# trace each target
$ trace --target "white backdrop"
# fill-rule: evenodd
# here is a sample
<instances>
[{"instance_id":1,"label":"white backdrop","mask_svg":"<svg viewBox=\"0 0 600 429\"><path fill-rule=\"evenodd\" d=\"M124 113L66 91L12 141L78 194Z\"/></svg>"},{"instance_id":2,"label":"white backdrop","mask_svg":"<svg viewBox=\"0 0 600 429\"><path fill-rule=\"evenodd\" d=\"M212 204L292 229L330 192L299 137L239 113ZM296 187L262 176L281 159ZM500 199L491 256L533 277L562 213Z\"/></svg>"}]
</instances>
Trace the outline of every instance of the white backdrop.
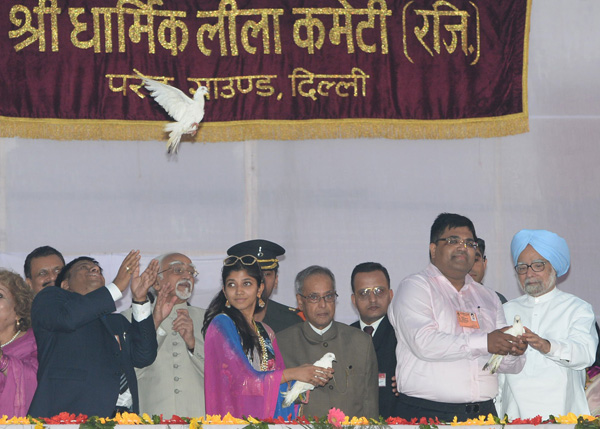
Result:
<instances>
[{"instance_id":1,"label":"white backdrop","mask_svg":"<svg viewBox=\"0 0 600 429\"><path fill-rule=\"evenodd\" d=\"M529 89L530 133L503 138L456 140L396 140L370 139L302 141L266 141L182 144L178 157L167 158L164 142L106 141L67 141L0 139L0 263L22 272L23 256L37 246L48 244L71 256L86 254L109 258L105 265L109 280L120 257L132 248L139 248L147 259L172 249L190 255L202 270L196 302L205 306L219 286L220 260L233 243L258 237L274 240L288 249L280 269L280 285L274 299L294 305L293 278L298 271L311 264L327 265L337 275L339 296L336 320L352 323L357 317L350 303L349 276L354 265L371 259L388 266L394 287L404 277L423 268L428 261L429 227L438 213L446 211L468 215L487 244L488 272L484 283L513 299L520 294L511 265L509 243L514 233L523 228L547 228L563 236L571 247L572 269L559 286L591 302L595 309L600 309L600 298L596 292L600 238L600 147L598 143L600 132L600 28L597 24L600 8L598 0L533 0L529 63Z\"/></svg>"}]
</instances>

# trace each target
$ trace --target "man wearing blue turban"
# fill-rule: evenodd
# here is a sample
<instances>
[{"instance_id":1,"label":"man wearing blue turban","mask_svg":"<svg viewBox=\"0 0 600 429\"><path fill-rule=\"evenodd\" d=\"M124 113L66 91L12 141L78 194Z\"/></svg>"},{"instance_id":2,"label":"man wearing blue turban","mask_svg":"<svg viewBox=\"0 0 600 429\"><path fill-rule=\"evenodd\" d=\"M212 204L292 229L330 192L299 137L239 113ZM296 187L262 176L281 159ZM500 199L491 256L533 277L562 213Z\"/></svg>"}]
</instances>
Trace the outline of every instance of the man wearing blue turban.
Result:
<instances>
[{"instance_id":1,"label":"man wearing blue turban","mask_svg":"<svg viewBox=\"0 0 600 429\"><path fill-rule=\"evenodd\" d=\"M550 415L565 415L572 411L576 415L590 413L584 390L586 376L584 370L594 362L598 338L595 328L595 317L591 305L576 296L557 289L555 281L570 269L570 253L566 241L555 233L544 230L521 230L512 239L511 252L519 283L526 294L505 304L504 309L507 320L513 320L515 315L519 315L525 328L524 338L528 343L525 368L518 374L505 374L500 377L501 386L499 415L508 414L509 418L530 418L540 415L546 420Z\"/></svg>"}]
</instances>

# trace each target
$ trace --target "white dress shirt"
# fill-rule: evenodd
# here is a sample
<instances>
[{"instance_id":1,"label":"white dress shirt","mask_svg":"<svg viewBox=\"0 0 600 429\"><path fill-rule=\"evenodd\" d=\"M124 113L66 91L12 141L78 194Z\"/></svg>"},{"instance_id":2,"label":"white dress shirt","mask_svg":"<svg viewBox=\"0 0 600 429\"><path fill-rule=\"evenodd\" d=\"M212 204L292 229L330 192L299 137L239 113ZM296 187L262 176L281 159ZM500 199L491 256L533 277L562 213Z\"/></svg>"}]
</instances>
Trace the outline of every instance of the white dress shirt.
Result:
<instances>
[{"instance_id":1,"label":"white dress shirt","mask_svg":"<svg viewBox=\"0 0 600 429\"><path fill-rule=\"evenodd\" d=\"M495 398L498 391L497 375L481 370L491 355L487 348L487 334L497 329L507 326L500 301L495 292L476 282L468 274L460 293L434 265L429 264L423 271L405 278L400 284L388 309L388 316L395 331L398 342L396 350L397 361L396 374L398 390L406 395L439 402L454 403L480 402ZM501 372L519 372L524 364L524 357L506 356L500 367ZM458 323L457 311L476 315L479 328L464 327Z\"/></svg>"}]
</instances>

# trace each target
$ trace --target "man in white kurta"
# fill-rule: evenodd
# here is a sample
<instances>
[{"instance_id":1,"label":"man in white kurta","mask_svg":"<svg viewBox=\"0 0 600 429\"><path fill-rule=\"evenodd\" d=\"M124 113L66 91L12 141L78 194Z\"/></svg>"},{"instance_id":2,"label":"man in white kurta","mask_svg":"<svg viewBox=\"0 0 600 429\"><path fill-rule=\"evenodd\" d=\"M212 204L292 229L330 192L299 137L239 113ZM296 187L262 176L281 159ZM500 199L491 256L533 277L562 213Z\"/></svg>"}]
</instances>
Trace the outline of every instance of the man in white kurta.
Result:
<instances>
[{"instance_id":1,"label":"man in white kurta","mask_svg":"<svg viewBox=\"0 0 600 429\"><path fill-rule=\"evenodd\" d=\"M157 331L158 353L156 359L152 365L136 371L139 389L140 412L152 415L162 415L166 420L175 415L182 417L196 417L205 415L204 388L204 341L201 332L205 310L188 304L187 300L191 297L197 272L190 259L184 255L175 253L159 256L160 269L154 289L158 292L158 300L168 300L172 309L159 326L154 325ZM154 312L158 307L153 304ZM154 320L160 320L159 316Z\"/></svg>"},{"instance_id":2,"label":"man in white kurta","mask_svg":"<svg viewBox=\"0 0 600 429\"><path fill-rule=\"evenodd\" d=\"M501 415L506 414L511 418L530 418L540 415L546 420L550 415L590 414L584 390L585 382L585 369L594 362L598 340L594 325L595 318L591 305L579 298L556 288L556 279L567 272L570 264L570 254L565 240L552 232L541 230L522 230L512 239L511 250L520 285L526 294L505 304L504 308L507 320L513 320L515 315L519 315L526 330L524 336L529 344L526 354L525 368L518 374L506 374L501 376Z\"/></svg>"}]
</instances>

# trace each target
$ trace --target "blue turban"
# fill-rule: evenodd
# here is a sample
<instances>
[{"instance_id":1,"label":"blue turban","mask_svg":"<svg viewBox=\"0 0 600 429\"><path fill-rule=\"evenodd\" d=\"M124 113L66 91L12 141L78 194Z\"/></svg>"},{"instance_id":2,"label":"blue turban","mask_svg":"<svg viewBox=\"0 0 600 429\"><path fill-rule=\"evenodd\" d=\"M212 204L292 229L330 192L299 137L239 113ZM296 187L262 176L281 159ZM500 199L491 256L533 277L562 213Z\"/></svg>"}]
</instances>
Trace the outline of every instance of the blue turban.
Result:
<instances>
[{"instance_id":1,"label":"blue turban","mask_svg":"<svg viewBox=\"0 0 600 429\"><path fill-rule=\"evenodd\" d=\"M516 266L520 255L527 245L531 245L542 257L549 261L559 277L563 275L568 271L570 264L570 252L567 243L563 238L552 232L545 230L528 230L524 229L515 234L511 243L511 251L514 264Z\"/></svg>"}]
</instances>

